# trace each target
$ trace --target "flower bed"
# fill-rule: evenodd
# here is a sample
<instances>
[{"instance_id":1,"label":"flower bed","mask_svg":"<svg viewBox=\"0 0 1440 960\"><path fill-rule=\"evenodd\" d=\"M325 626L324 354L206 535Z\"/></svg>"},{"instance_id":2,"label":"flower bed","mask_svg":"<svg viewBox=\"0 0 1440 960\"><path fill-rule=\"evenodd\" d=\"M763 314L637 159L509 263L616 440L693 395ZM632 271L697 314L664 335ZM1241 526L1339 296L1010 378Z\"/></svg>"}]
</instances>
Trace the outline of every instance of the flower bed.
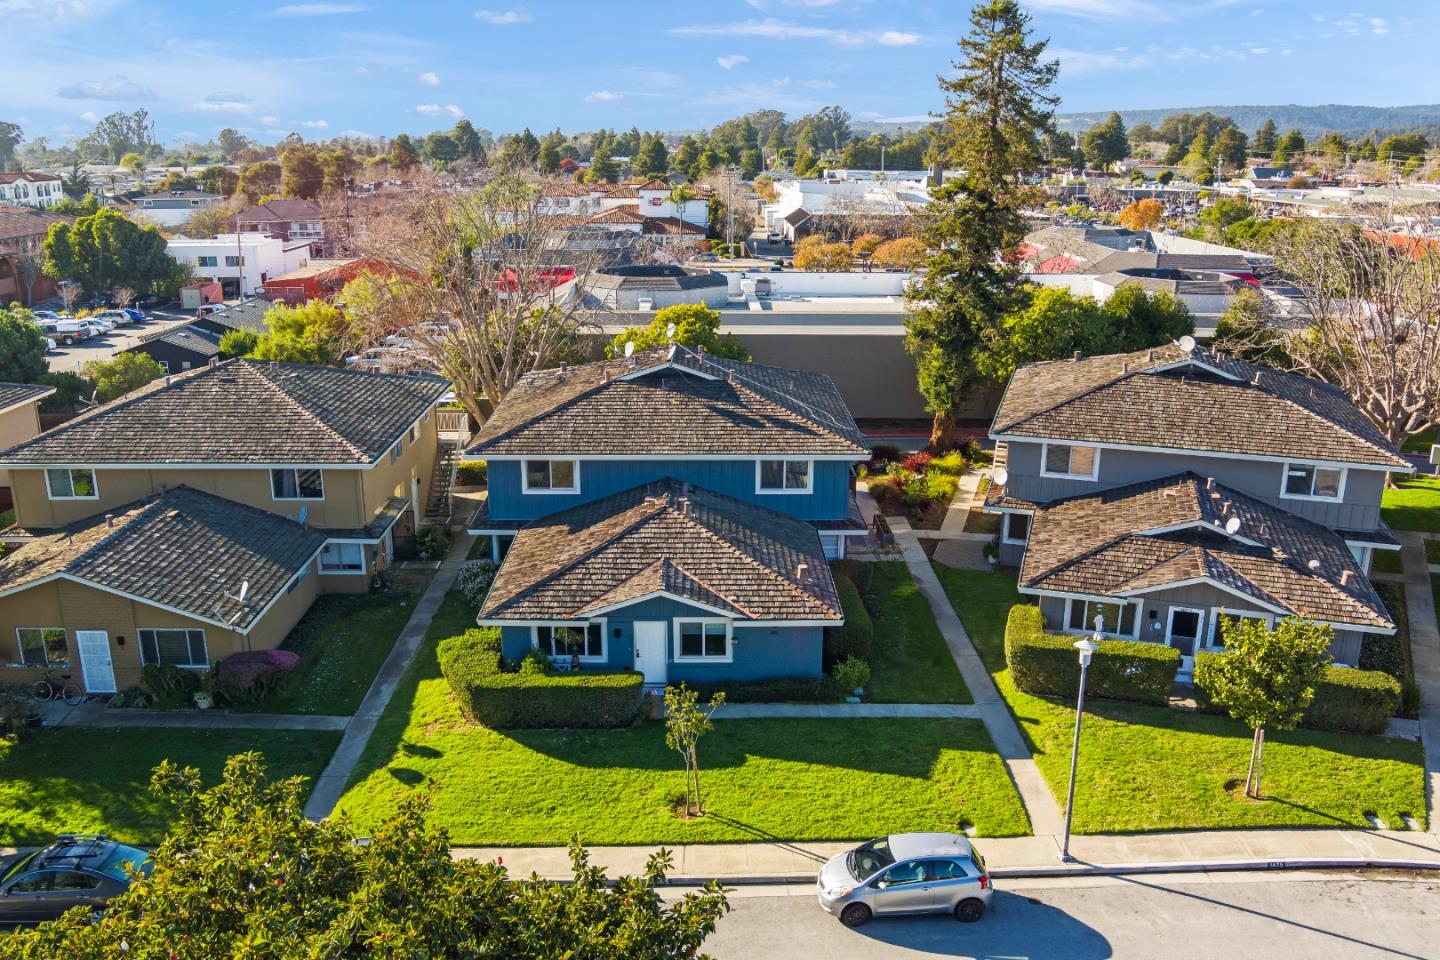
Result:
<instances>
[{"instance_id":1,"label":"flower bed","mask_svg":"<svg viewBox=\"0 0 1440 960\"><path fill-rule=\"evenodd\" d=\"M883 464L883 473L873 474L868 478L869 491L881 511L887 514L907 516L913 529L928 530L939 529L958 486L959 478L965 471L965 458L958 450L937 457L923 451Z\"/></svg>"}]
</instances>

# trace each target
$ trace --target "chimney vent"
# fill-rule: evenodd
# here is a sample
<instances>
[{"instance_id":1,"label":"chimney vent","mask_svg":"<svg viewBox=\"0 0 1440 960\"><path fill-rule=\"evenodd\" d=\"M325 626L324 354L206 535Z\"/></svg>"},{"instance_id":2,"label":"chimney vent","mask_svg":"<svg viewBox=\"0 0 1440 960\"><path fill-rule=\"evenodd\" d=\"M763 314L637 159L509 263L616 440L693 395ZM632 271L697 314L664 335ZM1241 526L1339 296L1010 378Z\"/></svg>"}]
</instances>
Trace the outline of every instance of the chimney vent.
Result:
<instances>
[{"instance_id":1,"label":"chimney vent","mask_svg":"<svg viewBox=\"0 0 1440 960\"><path fill-rule=\"evenodd\" d=\"M804 562L800 562L797 566L796 571L796 578L799 580L804 580L808 573L808 564Z\"/></svg>"},{"instance_id":2,"label":"chimney vent","mask_svg":"<svg viewBox=\"0 0 1440 960\"><path fill-rule=\"evenodd\" d=\"M1212 491L1215 489L1215 481L1213 477L1206 477L1206 489Z\"/></svg>"},{"instance_id":3,"label":"chimney vent","mask_svg":"<svg viewBox=\"0 0 1440 960\"><path fill-rule=\"evenodd\" d=\"M1127 360L1122 363L1122 373L1128 374L1130 368L1130 364L1128 360Z\"/></svg>"},{"instance_id":4,"label":"chimney vent","mask_svg":"<svg viewBox=\"0 0 1440 960\"><path fill-rule=\"evenodd\" d=\"M1147 361L1153 361L1157 358L1155 356L1155 352L1152 348L1151 350L1147 351Z\"/></svg>"},{"instance_id":5,"label":"chimney vent","mask_svg":"<svg viewBox=\"0 0 1440 960\"><path fill-rule=\"evenodd\" d=\"M1077 362L1081 360L1083 355L1081 350L1077 350L1073 352L1072 361Z\"/></svg>"},{"instance_id":6,"label":"chimney vent","mask_svg":"<svg viewBox=\"0 0 1440 960\"><path fill-rule=\"evenodd\" d=\"M1353 577L1353 571L1348 569L1342 571L1341 576L1341 583L1342 587L1349 587L1352 585Z\"/></svg>"},{"instance_id":7,"label":"chimney vent","mask_svg":"<svg viewBox=\"0 0 1440 960\"><path fill-rule=\"evenodd\" d=\"M105 513L105 519L106 527L111 529L114 525L114 515L111 513Z\"/></svg>"}]
</instances>

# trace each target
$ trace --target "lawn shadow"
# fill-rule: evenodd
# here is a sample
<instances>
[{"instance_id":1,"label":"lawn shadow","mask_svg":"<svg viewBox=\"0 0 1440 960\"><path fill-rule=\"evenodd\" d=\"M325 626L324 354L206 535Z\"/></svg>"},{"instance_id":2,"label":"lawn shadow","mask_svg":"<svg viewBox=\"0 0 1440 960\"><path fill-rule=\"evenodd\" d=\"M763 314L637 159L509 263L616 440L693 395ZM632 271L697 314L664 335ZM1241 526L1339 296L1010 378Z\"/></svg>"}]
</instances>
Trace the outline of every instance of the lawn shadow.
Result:
<instances>
[{"instance_id":1,"label":"lawn shadow","mask_svg":"<svg viewBox=\"0 0 1440 960\"><path fill-rule=\"evenodd\" d=\"M399 752L412 756L434 759L444 755L443 751L436 748L416 744L407 740L402 740L399 745Z\"/></svg>"},{"instance_id":2,"label":"lawn shadow","mask_svg":"<svg viewBox=\"0 0 1440 960\"><path fill-rule=\"evenodd\" d=\"M889 945L922 951L928 956L985 957L1043 957L1047 960L1108 960L1114 956L1112 945L1103 934L1059 908L1038 900L997 889L988 912L978 923L962 924L947 915L881 917L864 926L851 931L853 935Z\"/></svg>"},{"instance_id":3,"label":"lawn shadow","mask_svg":"<svg viewBox=\"0 0 1440 960\"><path fill-rule=\"evenodd\" d=\"M425 775L419 771L406 767L399 767L391 765L385 768L386 772L401 783L411 787L417 787L425 781Z\"/></svg>"},{"instance_id":4,"label":"lawn shadow","mask_svg":"<svg viewBox=\"0 0 1440 960\"><path fill-rule=\"evenodd\" d=\"M712 812L706 812L705 817L710 820L724 824L759 841L773 845L813 861L820 865L828 861L829 856L805 848L792 841L750 824Z\"/></svg>"}]
</instances>

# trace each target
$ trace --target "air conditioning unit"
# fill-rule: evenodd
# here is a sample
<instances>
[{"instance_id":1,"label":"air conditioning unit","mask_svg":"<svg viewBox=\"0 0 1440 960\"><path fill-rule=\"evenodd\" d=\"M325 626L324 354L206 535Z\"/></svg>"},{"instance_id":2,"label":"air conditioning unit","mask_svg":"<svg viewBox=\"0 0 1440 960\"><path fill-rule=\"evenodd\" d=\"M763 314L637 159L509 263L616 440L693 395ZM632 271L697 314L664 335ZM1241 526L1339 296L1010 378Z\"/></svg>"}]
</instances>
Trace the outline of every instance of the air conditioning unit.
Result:
<instances>
[{"instance_id":1,"label":"air conditioning unit","mask_svg":"<svg viewBox=\"0 0 1440 960\"><path fill-rule=\"evenodd\" d=\"M641 311L651 311L655 309L654 304L654 300L651 298L637 298L637 309Z\"/></svg>"}]
</instances>

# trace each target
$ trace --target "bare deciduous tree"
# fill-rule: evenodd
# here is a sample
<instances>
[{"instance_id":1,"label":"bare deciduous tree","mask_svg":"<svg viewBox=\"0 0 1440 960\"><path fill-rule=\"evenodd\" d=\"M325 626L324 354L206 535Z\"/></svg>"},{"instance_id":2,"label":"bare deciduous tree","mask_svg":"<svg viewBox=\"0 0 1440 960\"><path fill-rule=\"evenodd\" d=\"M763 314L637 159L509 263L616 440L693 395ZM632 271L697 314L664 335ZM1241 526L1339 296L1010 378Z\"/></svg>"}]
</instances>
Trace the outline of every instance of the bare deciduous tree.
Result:
<instances>
[{"instance_id":1,"label":"bare deciduous tree","mask_svg":"<svg viewBox=\"0 0 1440 960\"><path fill-rule=\"evenodd\" d=\"M1440 251L1431 243L1382 227L1371 230L1352 224L1304 223L1281 235L1275 265L1301 291L1299 329L1287 338L1282 364L1295 371L1338 386L1395 446L1440 423Z\"/></svg>"},{"instance_id":2,"label":"bare deciduous tree","mask_svg":"<svg viewBox=\"0 0 1440 960\"><path fill-rule=\"evenodd\" d=\"M476 189L459 191L430 182L355 219L350 240L357 254L389 266L389 282L376 284L367 332L374 337L402 333L455 385L458 400L480 423L523 375L579 356L579 333L592 321L598 306L585 296L594 272L613 257L609 249L576 241L560 219L543 213L544 180L535 175L505 172L489 174Z\"/></svg>"},{"instance_id":3,"label":"bare deciduous tree","mask_svg":"<svg viewBox=\"0 0 1440 960\"><path fill-rule=\"evenodd\" d=\"M28 249L10 255L15 277L18 283L25 291L25 303L30 306L34 301L34 284L42 274L43 257L33 250Z\"/></svg>"},{"instance_id":4,"label":"bare deciduous tree","mask_svg":"<svg viewBox=\"0 0 1440 960\"><path fill-rule=\"evenodd\" d=\"M123 287L115 287L111 292L112 301L120 308L127 308L135 301L137 294L133 288Z\"/></svg>"}]
</instances>

